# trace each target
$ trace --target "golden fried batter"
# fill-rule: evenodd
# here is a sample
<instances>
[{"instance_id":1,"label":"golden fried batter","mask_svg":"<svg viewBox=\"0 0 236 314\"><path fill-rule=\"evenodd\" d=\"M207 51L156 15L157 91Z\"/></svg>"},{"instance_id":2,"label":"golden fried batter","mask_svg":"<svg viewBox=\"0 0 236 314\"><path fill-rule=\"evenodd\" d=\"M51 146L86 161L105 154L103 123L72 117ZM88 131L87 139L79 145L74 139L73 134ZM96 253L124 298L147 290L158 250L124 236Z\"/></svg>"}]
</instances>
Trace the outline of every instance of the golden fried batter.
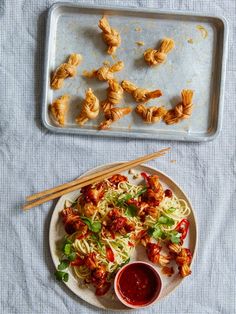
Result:
<instances>
[{"instance_id":1,"label":"golden fried batter","mask_svg":"<svg viewBox=\"0 0 236 314\"><path fill-rule=\"evenodd\" d=\"M140 104L138 106L137 104L136 110L135 110L137 114L141 116L143 120L147 123L155 123L159 121L167 112L167 110L163 107L155 107L157 106L148 107L144 106L146 105Z\"/></svg>"},{"instance_id":2,"label":"golden fried batter","mask_svg":"<svg viewBox=\"0 0 236 314\"><path fill-rule=\"evenodd\" d=\"M165 62L167 58L167 54L174 48L175 44L173 39L169 38L164 38L161 43L160 48L157 50L151 48L147 49L144 53L144 58L148 65L157 65Z\"/></svg>"},{"instance_id":3,"label":"golden fried batter","mask_svg":"<svg viewBox=\"0 0 236 314\"><path fill-rule=\"evenodd\" d=\"M143 88L139 88L135 85L129 81L125 80L123 80L121 84L121 85L124 90L132 95L136 102L146 102L151 99L160 97L162 94L161 90L157 90L151 91L148 90Z\"/></svg>"},{"instance_id":4,"label":"golden fried batter","mask_svg":"<svg viewBox=\"0 0 236 314\"><path fill-rule=\"evenodd\" d=\"M130 113L131 112L131 108L127 107L123 108L111 108L111 109L104 112L105 114L105 118L106 120L101 123L99 127L99 129L108 129L111 125L114 122L120 119L124 116Z\"/></svg>"},{"instance_id":5,"label":"golden fried batter","mask_svg":"<svg viewBox=\"0 0 236 314\"><path fill-rule=\"evenodd\" d=\"M163 266L161 270L162 274L163 274L169 277L170 277L174 274L174 270L173 267L164 266L164 268Z\"/></svg>"},{"instance_id":6,"label":"golden fried batter","mask_svg":"<svg viewBox=\"0 0 236 314\"><path fill-rule=\"evenodd\" d=\"M53 117L57 122L60 125L64 127L66 114L68 110L68 101L69 103L70 96L65 94L65 95L62 96L53 101L51 105L50 104L49 109Z\"/></svg>"},{"instance_id":7,"label":"golden fried batter","mask_svg":"<svg viewBox=\"0 0 236 314\"><path fill-rule=\"evenodd\" d=\"M187 119L191 116L193 107L192 101L193 95L194 92L191 90L182 90L181 94L182 100L182 102L178 103L174 108L168 111L164 118L165 123L169 125L177 123L181 121L182 120Z\"/></svg>"},{"instance_id":8,"label":"golden fried batter","mask_svg":"<svg viewBox=\"0 0 236 314\"><path fill-rule=\"evenodd\" d=\"M76 123L77 123L81 126L83 126L87 121L91 119L95 119L98 116L99 112L99 102L98 98L94 95L92 90L93 89L89 88L86 93L85 99L83 102L81 111L79 115L76 119Z\"/></svg>"},{"instance_id":9,"label":"golden fried batter","mask_svg":"<svg viewBox=\"0 0 236 314\"><path fill-rule=\"evenodd\" d=\"M83 74L84 76L88 78L92 78L95 77L102 81L110 80L113 79L113 73L121 71L124 67L124 63L121 61L119 61L117 62L111 66L110 66L107 64L105 64L101 67L96 70L90 71L92 72L84 71Z\"/></svg>"},{"instance_id":10,"label":"golden fried batter","mask_svg":"<svg viewBox=\"0 0 236 314\"><path fill-rule=\"evenodd\" d=\"M119 47L121 43L121 38L119 32L115 29L111 27L106 17L104 15L103 18L100 20L98 25L101 30L102 30L103 34L102 34L104 42L107 44L108 48L107 52L111 55L112 54L116 51L117 47Z\"/></svg>"},{"instance_id":11,"label":"golden fried batter","mask_svg":"<svg viewBox=\"0 0 236 314\"><path fill-rule=\"evenodd\" d=\"M76 75L77 71L76 67L81 63L82 57L80 54L71 54L69 58L67 63L64 63L59 66L54 72L51 79L51 88L54 89L59 89L63 86L64 80L65 79L69 77L73 77Z\"/></svg>"},{"instance_id":12,"label":"golden fried batter","mask_svg":"<svg viewBox=\"0 0 236 314\"><path fill-rule=\"evenodd\" d=\"M102 102L101 106L102 106L104 112L110 109L119 103L123 97L123 89L120 85L117 80L113 79L112 80L108 80L109 88L108 86L107 93L107 98L106 100Z\"/></svg>"}]
</instances>

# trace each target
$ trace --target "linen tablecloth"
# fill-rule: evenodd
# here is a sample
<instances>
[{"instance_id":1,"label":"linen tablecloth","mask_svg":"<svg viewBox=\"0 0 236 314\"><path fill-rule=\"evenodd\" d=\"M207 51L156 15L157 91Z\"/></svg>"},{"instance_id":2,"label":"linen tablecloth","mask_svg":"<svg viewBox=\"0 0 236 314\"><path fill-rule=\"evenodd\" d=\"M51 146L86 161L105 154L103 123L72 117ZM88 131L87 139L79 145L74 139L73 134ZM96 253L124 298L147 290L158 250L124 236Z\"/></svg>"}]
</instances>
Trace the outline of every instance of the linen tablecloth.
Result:
<instances>
[{"instance_id":1,"label":"linen tablecloth","mask_svg":"<svg viewBox=\"0 0 236 314\"><path fill-rule=\"evenodd\" d=\"M230 28L228 65L226 83L223 128L219 137L211 143L195 143L150 141L130 139L93 137L56 134L51 133L42 126L40 120L42 69L44 49L46 11L54 1L46 0L0 0L0 28L1 32L0 59L0 177L1 190L0 215L1 296L0 314L12 313L21 314L97 313L99 311L78 298L63 285L54 280L54 268L50 255L48 241L49 222L55 203L49 203L25 213L20 209L26 195L67 181L98 165L114 161L131 159L164 147L171 144L172 152L166 157L149 163L168 174L182 186L192 201L197 215L199 228L199 246L192 273L174 293L154 307L141 311L141 313L181 313L196 314L215 313L232 314L236 312L236 290L235 285L236 263L235 259L236 227L236 187L235 183L236 165L236 128L235 124L236 96L236 4L235 0L197 1L178 0L140 1L80 1L92 4L121 5L192 11L216 14L222 14L228 19ZM170 159L176 159L177 163L171 163Z\"/></svg>"}]
</instances>

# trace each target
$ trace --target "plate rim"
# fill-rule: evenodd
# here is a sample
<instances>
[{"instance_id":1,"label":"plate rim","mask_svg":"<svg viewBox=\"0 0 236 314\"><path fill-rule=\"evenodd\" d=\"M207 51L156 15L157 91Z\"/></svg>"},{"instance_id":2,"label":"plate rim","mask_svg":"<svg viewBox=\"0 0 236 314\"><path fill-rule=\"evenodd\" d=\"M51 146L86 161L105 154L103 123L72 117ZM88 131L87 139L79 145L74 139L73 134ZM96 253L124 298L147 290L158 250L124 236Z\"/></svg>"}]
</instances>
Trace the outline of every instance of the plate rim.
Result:
<instances>
[{"instance_id":1,"label":"plate rim","mask_svg":"<svg viewBox=\"0 0 236 314\"><path fill-rule=\"evenodd\" d=\"M148 168L153 171L158 172L176 185L190 205L191 212L195 223L196 235L195 240L194 251L192 255L191 268L193 265L196 257L198 246L198 223L194 208L193 209L192 203L188 196L187 196L185 192L179 184L164 172L159 170L156 168L147 164L143 163L135 167L143 166ZM59 203L62 198L66 195L77 191L70 192L61 196L56 203L52 212L50 219L48 238L49 248L52 261L54 265L55 269L57 269L57 265L54 261L54 259L52 240L53 218L55 214L55 210ZM66 282L62 283L75 295L83 301L99 309L114 311L129 311L133 309L129 308L123 308L119 309L109 308L101 304L100 305L92 303L82 296L78 295L73 288ZM127 162L128 161L118 161L116 162L112 162L100 165L90 169L81 174L78 178L80 178L84 176L92 173L101 168L106 168L110 166L113 166ZM163 296L159 301L159 302L168 297L182 284L185 278L181 278L181 280L168 294Z\"/></svg>"}]
</instances>

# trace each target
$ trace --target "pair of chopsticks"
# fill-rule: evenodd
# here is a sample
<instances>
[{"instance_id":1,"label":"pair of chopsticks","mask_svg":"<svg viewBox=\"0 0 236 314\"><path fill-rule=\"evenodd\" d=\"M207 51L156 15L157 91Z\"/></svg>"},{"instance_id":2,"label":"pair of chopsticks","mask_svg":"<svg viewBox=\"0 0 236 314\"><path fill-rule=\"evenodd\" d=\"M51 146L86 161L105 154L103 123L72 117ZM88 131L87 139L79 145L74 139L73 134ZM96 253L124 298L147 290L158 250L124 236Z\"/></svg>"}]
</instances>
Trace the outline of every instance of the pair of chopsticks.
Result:
<instances>
[{"instance_id":1,"label":"pair of chopsticks","mask_svg":"<svg viewBox=\"0 0 236 314\"><path fill-rule=\"evenodd\" d=\"M85 186L97 183L103 180L108 178L117 173L128 170L143 163L151 160L165 155L171 148L166 148L151 154L146 155L131 161L120 164L111 168L99 171L87 176L82 177L72 181L55 187L32 195L25 198L28 203L23 206L23 210L27 210L59 197L70 192L80 189Z\"/></svg>"}]
</instances>

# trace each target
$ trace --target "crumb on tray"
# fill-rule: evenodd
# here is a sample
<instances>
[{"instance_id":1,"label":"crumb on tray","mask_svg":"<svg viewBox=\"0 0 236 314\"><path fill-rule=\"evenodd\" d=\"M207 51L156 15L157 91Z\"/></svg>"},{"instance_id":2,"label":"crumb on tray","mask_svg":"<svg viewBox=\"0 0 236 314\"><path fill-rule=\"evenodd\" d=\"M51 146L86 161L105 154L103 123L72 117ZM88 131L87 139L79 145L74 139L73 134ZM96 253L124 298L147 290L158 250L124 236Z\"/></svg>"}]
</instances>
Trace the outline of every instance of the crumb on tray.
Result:
<instances>
[{"instance_id":1,"label":"crumb on tray","mask_svg":"<svg viewBox=\"0 0 236 314\"><path fill-rule=\"evenodd\" d=\"M206 39L208 36L208 32L205 27L202 26L202 25L198 25L197 24L196 29L200 31L203 38Z\"/></svg>"},{"instance_id":2,"label":"crumb on tray","mask_svg":"<svg viewBox=\"0 0 236 314\"><path fill-rule=\"evenodd\" d=\"M144 46L146 44L142 41L136 41L136 44L140 46Z\"/></svg>"}]
</instances>

